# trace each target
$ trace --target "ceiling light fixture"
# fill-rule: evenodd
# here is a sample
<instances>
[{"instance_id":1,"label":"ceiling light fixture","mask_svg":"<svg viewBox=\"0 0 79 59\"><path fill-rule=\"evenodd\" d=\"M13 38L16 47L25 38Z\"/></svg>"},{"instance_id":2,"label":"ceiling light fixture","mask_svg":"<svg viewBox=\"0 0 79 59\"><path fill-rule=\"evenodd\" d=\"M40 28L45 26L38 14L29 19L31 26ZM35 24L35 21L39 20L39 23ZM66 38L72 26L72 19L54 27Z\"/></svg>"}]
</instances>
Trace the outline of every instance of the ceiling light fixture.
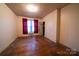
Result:
<instances>
[{"instance_id":1,"label":"ceiling light fixture","mask_svg":"<svg viewBox=\"0 0 79 59\"><path fill-rule=\"evenodd\" d=\"M38 7L32 4L28 5L27 5L26 9L27 7L27 11L32 12L37 12L38 11Z\"/></svg>"}]
</instances>

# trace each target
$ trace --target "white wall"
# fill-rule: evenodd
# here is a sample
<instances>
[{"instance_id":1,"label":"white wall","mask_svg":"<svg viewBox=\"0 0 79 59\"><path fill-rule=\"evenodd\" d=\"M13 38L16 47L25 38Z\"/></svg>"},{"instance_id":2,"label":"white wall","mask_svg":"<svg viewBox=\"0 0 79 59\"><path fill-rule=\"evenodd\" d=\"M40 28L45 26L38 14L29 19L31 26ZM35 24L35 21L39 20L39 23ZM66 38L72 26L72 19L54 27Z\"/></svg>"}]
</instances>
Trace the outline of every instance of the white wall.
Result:
<instances>
[{"instance_id":1,"label":"white wall","mask_svg":"<svg viewBox=\"0 0 79 59\"><path fill-rule=\"evenodd\" d=\"M23 29L22 22L22 17L18 16L17 25L17 33L18 37L23 36L25 35L21 34L24 32L21 31L23 31L22 27Z\"/></svg>"},{"instance_id":2,"label":"white wall","mask_svg":"<svg viewBox=\"0 0 79 59\"><path fill-rule=\"evenodd\" d=\"M79 52L79 45L78 47L79 43L79 4L70 4L62 9L61 10L61 29L60 34L61 34L60 38L60 42L65 45L73 49L77 49Z\"/></svg>"},{"instance_id":3,"label":"white wall","mask_svg":"<svg viewBox=\"0 0 79 59\"><path fill-rule=\"evenodd\" d=\"M9 44L10 44L14 41L17 36L16 31L16 20L17 18L15 14L4 4L0 4L0 53L6 48L7 48Z\"/></svg>"},{"instance_id":4,"label":"white wall","mask_svg":"<svg viewBox=\"0 0 79 59\"><path fill-rule=\"evenodd\" d=\"M18 37L27 36L26 34L23 34L23 28L22 19L25 17L19 16L18 15L17 26L17 33ZM40 25L41 19L38 19L38 33L33 34L35 35L39 35L41 31L40 30ZM28 16L27 18L29 19Z\"/></svg>"},{"instance_id":5,"label":"white wall","mask_svg":"<svg viewBox=\"0 0 79 59\"><path fill-rule=\"evenodd\" d=\"M39 23L39 35L43 35L43 22L41 18L41 21Z\"/></svg>"},{"instance_id":6,"label":"white wall","mask_svg":"<svg viewBox=\"0 0 79 59\"><path fill-rule=\"evenodd\" d=\"M57 20L57 10L54 11L44 17L43 19L45 22L45 37L46 37L55 42L56 42L56 32Z\"/></svg>"}]
</instances>

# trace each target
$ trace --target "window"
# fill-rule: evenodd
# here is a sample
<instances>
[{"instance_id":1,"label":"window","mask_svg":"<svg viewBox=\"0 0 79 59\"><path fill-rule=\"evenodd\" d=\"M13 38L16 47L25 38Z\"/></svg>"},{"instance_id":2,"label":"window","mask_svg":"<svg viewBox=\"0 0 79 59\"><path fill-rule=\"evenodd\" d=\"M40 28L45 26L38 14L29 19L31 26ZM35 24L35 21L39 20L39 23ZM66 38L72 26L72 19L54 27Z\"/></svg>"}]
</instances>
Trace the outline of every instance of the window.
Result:
<instances>
[{"instance_id":1,"label":"window","mask_svg":"<svg viewBox=\"0 0 79 59\"><path fill-rule=\"evenodd\" d=\"M30 19L30 20L26 18L23 18L23 34L34 33L38 33L38 20L34 19Z\"/></svg>"},{"instance_id":2,"label":"window","mask_svg":"<svg viewBox=\"0 0 79 59\"><path fill-rule=\"evenodd\" d=\"M29 20L27 21L28 33L34 33L34 21L33 20Z\"/></svg>"}]
</instances>

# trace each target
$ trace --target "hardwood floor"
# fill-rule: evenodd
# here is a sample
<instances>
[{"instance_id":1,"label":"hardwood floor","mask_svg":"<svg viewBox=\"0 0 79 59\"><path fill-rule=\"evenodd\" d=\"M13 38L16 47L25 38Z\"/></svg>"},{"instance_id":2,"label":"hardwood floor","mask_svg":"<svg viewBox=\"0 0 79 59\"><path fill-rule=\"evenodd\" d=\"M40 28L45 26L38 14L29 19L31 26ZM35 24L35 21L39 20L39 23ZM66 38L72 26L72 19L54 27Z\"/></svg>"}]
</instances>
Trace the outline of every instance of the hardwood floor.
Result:
<instances>
[{"instance_id":1,"label":"hardwood floor","mask_svg":"<svg viewBox=\"0 0 79 59\"><path fill-rule=\"evenodd\" d=\"M55 45L57 44L44 37L40 36L30 36L28 37L23 37L17 38L6 50L5 48L5 52L4 50L0 55L5 56L61 56L74 55L79 55L77 52L72 51L68 48L60 44L59 45Z\"/></svg>"}]
</instances>

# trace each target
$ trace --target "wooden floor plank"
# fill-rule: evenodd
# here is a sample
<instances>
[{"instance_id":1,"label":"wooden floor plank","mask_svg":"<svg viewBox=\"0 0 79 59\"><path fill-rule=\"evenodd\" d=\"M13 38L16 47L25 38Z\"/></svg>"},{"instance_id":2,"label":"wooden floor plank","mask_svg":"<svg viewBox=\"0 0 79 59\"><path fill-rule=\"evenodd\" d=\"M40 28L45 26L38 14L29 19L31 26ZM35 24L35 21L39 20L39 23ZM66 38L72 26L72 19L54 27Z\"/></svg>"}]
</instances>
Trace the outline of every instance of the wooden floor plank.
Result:
<instances>
[{"instance_id":1,"label":"wooden floor plank","mask_svg":"<svg viewBox=\"0 0 79 59\"><path fill-rule=\"evenodd\" d=\"M60 44L59 45L55 45L57 44L48 39L42 36L29 36L27 37L20 37L15 40L6 50L5 48L5 52L4 50L0 55L5 56L68 56L66 55L70 56L68 55L73 56L71 55L75 56L73 55L79 55L77 52L72 51L68 48Z\"/></svg>"}]
</instances>

